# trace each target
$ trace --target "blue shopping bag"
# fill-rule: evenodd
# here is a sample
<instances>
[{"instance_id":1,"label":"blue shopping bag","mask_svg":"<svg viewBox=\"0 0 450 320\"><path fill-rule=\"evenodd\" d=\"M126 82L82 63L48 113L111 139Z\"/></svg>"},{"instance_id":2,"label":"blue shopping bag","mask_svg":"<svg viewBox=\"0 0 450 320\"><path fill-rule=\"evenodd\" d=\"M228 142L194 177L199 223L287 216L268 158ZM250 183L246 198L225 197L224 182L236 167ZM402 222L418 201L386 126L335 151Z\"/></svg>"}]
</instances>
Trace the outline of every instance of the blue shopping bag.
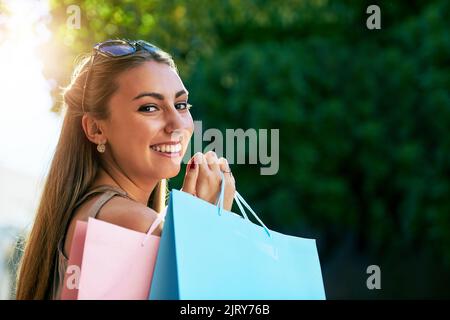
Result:
<instances>
[{"instance_id":1,"label":"blue shopping bag","mask_svg":"<svg viewBox=\"0 0 450 320\"><path fill-rule=\"evenodd\" d=\"M171 192L150 291L149 299L164 300L191 300L203 299L207 300L250 299L326 299L318 254L315 240L286 235L268 229L236 190L235 200L243 216L223 209L223 200L224 186L222 177L222 187L216 206L180 190L172 190ZM243 205L252 213L260 225L255 224L247 218Z\"/></svg>"}]
</instances>

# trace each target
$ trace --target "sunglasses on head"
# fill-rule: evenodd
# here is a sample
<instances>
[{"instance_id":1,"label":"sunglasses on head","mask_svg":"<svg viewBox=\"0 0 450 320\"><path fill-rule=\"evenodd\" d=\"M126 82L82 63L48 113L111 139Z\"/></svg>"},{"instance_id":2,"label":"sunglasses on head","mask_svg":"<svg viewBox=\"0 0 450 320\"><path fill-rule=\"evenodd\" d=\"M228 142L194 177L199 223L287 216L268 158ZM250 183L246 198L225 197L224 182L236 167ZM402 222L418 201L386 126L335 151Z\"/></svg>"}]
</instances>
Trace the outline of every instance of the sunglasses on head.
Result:
<instances>
[{"instance_id":1,"label":"sunglasses on head","mask_svg":"<svg viewBox=\"0 0 450 320\"><path fill-rule=\"evenodd\" d=\"M143 40L134 41L122 40L108 40L97 44L93 47L94 53L91 57L90 64L83 89L82 102L82 109L84 113L84 107L85 91L88 83L88 79L96 56L98 54L114 58L118 57L122 57L131 55L139 51L143 50L151 53L159 51L160 49L152 44L147 42Z\"/></svg>"}]
</instances>

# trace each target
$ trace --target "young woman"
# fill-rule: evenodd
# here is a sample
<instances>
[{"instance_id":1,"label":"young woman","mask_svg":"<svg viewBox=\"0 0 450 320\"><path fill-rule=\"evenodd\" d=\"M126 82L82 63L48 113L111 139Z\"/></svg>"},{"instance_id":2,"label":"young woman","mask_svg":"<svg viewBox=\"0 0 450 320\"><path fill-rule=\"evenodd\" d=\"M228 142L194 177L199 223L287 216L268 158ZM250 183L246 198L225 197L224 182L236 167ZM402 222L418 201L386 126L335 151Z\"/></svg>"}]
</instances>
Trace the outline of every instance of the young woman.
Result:
<instances>
[{"instance_id":1,"label":"young woman","mask_svg":"<svg viewBox=\"0 0 450 320\"><path fill-rule=\"evenodd\" d=\"M146 232L159 213L165 209L166 191L166 179L176 176L194 129L193 120L189 111L188 92L180 78L175 64L169 54L145 41L109 40L95 46L92 54L82 60L75 70L70 84L63 92L64 120L58 144L46 181L33 227L27 241L18 273L16 299L59 299L73 233L77 219L87 221L89 216L140 232ZM225 192L224 209L231 210L235 189L234 180L227 162L224 158L218 159L214 152L196 153L189 161L182 190L212 203L217 200L221 179L221 171L225 173ZM162 225L154 234L161 234Z\"/></svg>"}]
</instances>

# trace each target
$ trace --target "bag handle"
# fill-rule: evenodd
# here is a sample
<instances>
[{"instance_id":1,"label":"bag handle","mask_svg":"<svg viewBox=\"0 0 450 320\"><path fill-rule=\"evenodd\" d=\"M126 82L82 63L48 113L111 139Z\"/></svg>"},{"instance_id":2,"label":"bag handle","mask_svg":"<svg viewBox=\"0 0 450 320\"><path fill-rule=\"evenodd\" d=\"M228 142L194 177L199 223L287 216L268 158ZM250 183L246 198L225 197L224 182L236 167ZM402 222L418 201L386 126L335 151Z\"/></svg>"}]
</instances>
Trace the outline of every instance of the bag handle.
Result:
<instances>
[{"instance_id":1,"label":"bag handle","mask_svg":"<svg viewBox=\"0 0 450 320\"><path fill-rule=\"evenodd\" d=\"M239 208L242 215L243 215L244 219L251 223L252 223L245 212L243 205L249 210L259 223L264 229L270 238L271 234L269 230L262 221L257 215L254 211L241 195L236 191L235 190L234 198ZM223 210L224 192L224 181L225 181L223 172L221 170L221 175L222 179L221 184L221 188L217 203L219 216L220 216Z\"/></svg>"},{"instance_id":2,"label":"bag handle","mask_svg":"<svg viewBox=\"0 0 450 320\"><path fill-rule=\"evenodd\" d=\"M250 206L245 200L239 193L238 191L235 191L234 199L238 205L241 212L249 222L251 222L248 218L243 209L242 204L249 210L259 223L264 229L270 238L271 238L271 234L269 230L266 226L253 210Z\"/></svg>"},{"instance_id":3,"label":"bag handle","mask_svg":"<svg viewBox=\"0 0 450 320\"><path fill-rule=\"evenodd\" d=\"M241 213L244 217L246 220L250 220L249 219L242 205L237 196L237 191L235 191L235 193L234 198L238 206Z\"/></svg>"},{"instance_id":4,"label":"bag handle","mask_svg":"<svg viewBox=\"0 0 450 320\"><path fill-rule=\"evenodd\" d=\"M216 204L218 207L218 212L219 216L222 214L223 208L224 195L225 179L223 172L221 170L221 187L220 192L218 196L217 204Z\"/></svg>"},{"instance_id":5,"label":"bag handle","mask_svg":"<svg viewBox=\"0 0 450 320\"><path fill-rule=\"evenodd\" d=\"M154 220L145 236L141 244L141 246L144 246L149 237L153 232L159 225L161 223L165 221L165 217L167 212L167 210L162 211L164 212L159 213L156 219Z\"/></svg>"}]
</instances>

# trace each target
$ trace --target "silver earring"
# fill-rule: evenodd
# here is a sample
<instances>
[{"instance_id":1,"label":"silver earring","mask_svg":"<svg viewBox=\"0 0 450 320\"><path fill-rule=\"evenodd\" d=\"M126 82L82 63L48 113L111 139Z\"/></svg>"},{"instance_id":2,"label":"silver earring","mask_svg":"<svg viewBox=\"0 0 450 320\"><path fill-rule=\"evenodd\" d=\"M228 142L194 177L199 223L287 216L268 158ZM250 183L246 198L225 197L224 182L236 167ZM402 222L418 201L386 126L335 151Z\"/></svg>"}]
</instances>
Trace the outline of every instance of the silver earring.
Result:
<instances>
[{"instance_id":1,"label":"silver earring","mask_svg":"<svg viewBox=\"0 0 450 320\"><path fill-rule=\"evenodd\" d=\"M105 143L101 143L97 145L97 148L98 152L103 153L104 153L106 148Z\"/></svg>"}]
</instances>

